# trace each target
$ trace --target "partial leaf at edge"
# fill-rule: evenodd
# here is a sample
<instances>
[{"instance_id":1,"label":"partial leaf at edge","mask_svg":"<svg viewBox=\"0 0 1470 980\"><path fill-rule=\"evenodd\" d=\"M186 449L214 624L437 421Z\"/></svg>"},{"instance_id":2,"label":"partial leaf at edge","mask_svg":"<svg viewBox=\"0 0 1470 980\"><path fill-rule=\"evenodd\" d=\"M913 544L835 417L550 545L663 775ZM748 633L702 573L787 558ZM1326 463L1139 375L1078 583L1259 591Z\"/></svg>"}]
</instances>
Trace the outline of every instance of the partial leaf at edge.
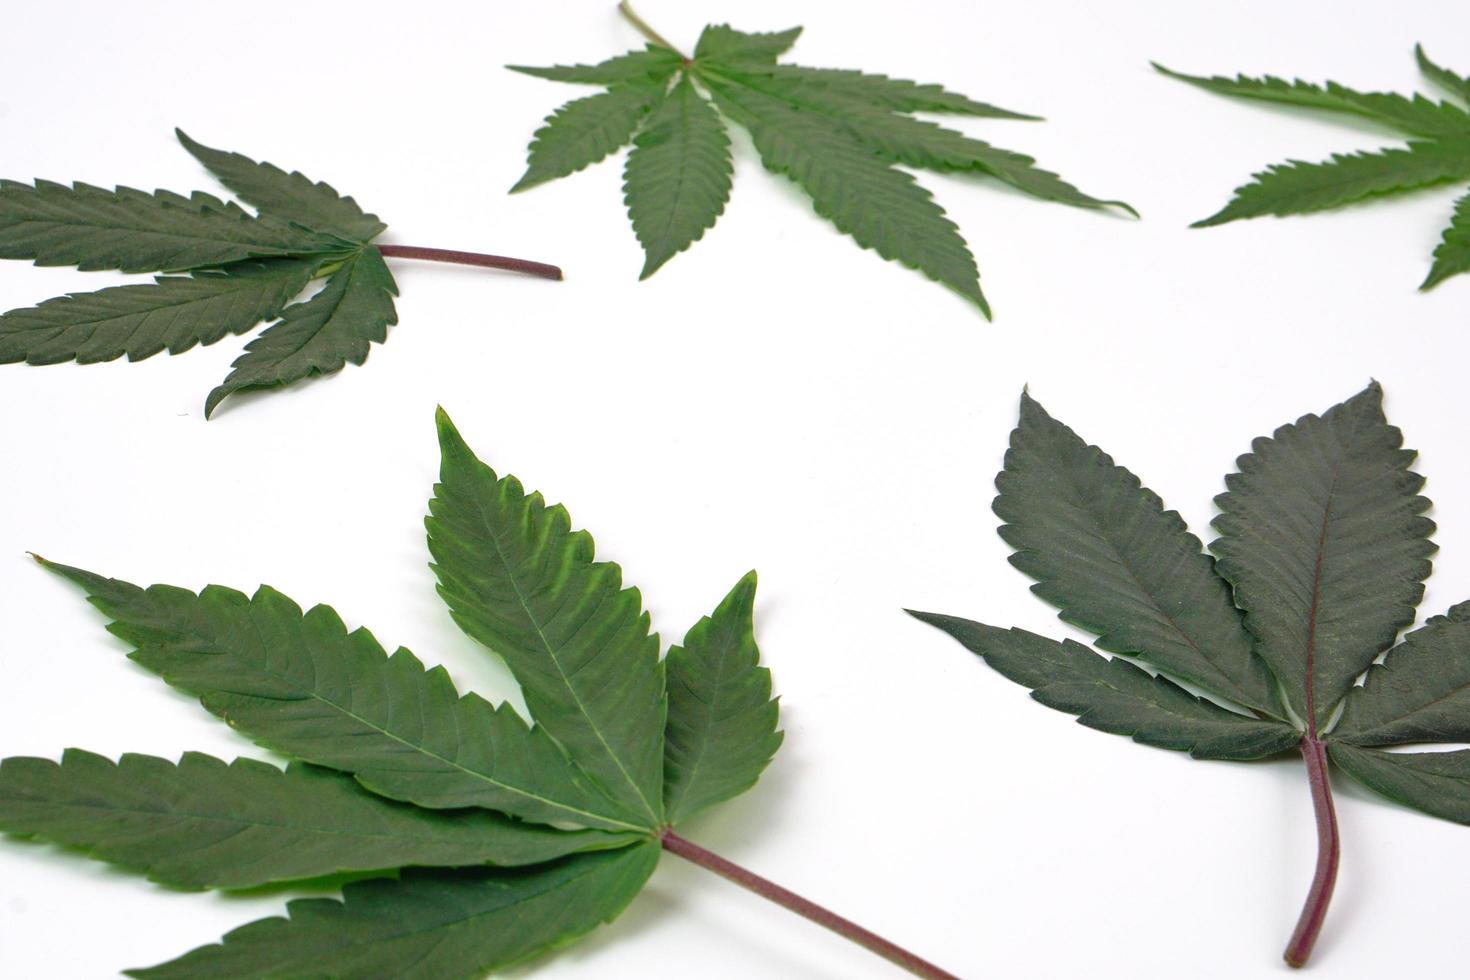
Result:
<instances>
[{"instance_id":1,"label":"partial leaf at edge","mask_svg":"<svg viewBox=\"0 0 1470 980\"><path fill-rule=\"evenodd\" d=\"M729 140L722 120L687 77L681 78L638 135L626 161L624 191L632 226L647 256L640 278L647 278L662 265L704 235L722 213L730 193L732 170Z\"/></svg>"},{"instance_id":2,"label":"partial leaf at edge","mask_svg":"<svg viewBox=\"0 0 1470 980\"><path fill-rule=\"evenodd\" d=\"M1266 170L1254 174L1252 181L1235 189L1233 198L1218 213L1193 223L1192 227L1209 227L1240 219L1269 215L1285 216L1318 211L1380 195L1412 190L1470 177L1470 135L1457 140L1431 141L1411 141L1406 148L1389 148L1373 152L1338 154L1321 163L1294 161L1269 166Z\"/></svg>"},{"instance_id":3,"label":"partial leaf at edge","mask_svg":"<svg viewBox=\"0 0 1470 980\"><path fill-rule=\"evenodd\" d=\"M741 579L710 616L701 619L667 655L666 668L669 702L665 744L665 807L668 823L675 824L704 808L738 795L753 786L783 741L783 734L777 730L779 708L772 696L770 672L759 664L759 653L754 636L752 619L757 577L753 571Z\"/></svg>"},{"instance_id":4,"label":"partial leaf at edge","mask_svg":"<svg viewBox=\"0 0 1470 980\"><path fill-rule=\"evenodd\" d=\"M352 242L366 243L388 227L375 215L365 213L353 198L342 196L328 184L311 180L298 172L286 172L267 162L258 162L240 154L210 148L193 140L179 128L175 134L185 149L244 201L284 219L316 230L340 236Z\"/></svg>"},{"instance_id":5,"label":"partial leaf at edge","mask_svg":"<svg viewBox=\"0 0 1470 980\"><path fill-rule=\"evenodd\" d=\"M1184 522L1133 474L1050 416L1033 398L1023 392L1018 425L1012 435L993 508L1004 523L999 534L1015 549L1010 563L1037 581L1031 591L1060 608L1060 618L1099 635L1097 646L1112 653L1136 655L1170 674L1248 707L1282 718L1274 681L1256 654L1229 588Z\"/></svg>"},{"instance_id":6,"label":"partial leaf at edge","mask_svg":"<svg viewBox=\"0 0 1470 980\"><path fill-rule=\"evenodd\" d=\"M646 76L610 86L605 92L568 102L556 110L535 133L528 150L527 171L510 190L514 193L553 179L569 175L603 159L629 142L647 114L661 104L668 79Z\"/></svg>"},{"instance_id":7,"label":"partial leaf at edge","mask_svg":"<svg viewBox=\"0 0 1470 980\"><path fill-rule=\"evenodd\" d=\"M1300 80L1289 81L1273 76L1254 78L1242 75L1204 77L1178 73L1154 62L1154 68L1162 74L1218 94L1279 103L1300 107L1343 112L1370 119L1408 134L1435 138L1463 136L1470 132L1470 115L1452 103L1432 101L1416 94L1412 99L1393 93L1361 93L1330 81L1321 86Z\"/></svg>"},{"instance_id":8,"label":"partial leaf at edge","mask_svg":"<svg viewBox=\"0 0 1470 980\"><path fill-rule=\"evenodd\" d=\"M1433 267L1419 289L1428 289L1454 275L1470 271L1470 193L1458 199L1449 226L1444 230L1440 244L1435 248Z\"/></svg>"},{"instance_id":9,"label":"partial leaf at edge","mask_svg":"<svg viewBox=\"0 0 1470 980\"><path fill-rule=\"evenodd\" d=\"M1381 407L1382 391L1377 383L1319 416L1308 415L1252 443L1252 452L1237 459L1238 471L1226 477L1227 491L1215 499L1222 512L1212 523L1221 535L1211 546L1219 573L1232 584L1235 600L1257 642L1257 649L1282 686L1290 706L1315 732L1321 730L1355 680L1393 643L1398 631L1412 622L1430 567L1432 521L1422 515L1430 502L1418 494L1424 479L1409 469L1416 453L1402 448L1401 431L1387 423Z\"/></svg>"},{"instance_id":10,"label":"partial leaf at edge","mask_svg":"<svg viewBox=\"0 0 1470 980\"><path fill-rule=\"evenodd\" d=\"M324 259L308 258L236 262L217 270L202 270L189 277L158 277L154 283L118 286L87 293L74 293L0 315L0 363L22 361L32 364L53 364L73 360L84 364L112 360L125 354L131 362L165 351L175 355L195 346L213 344L228 335L243 333L263 321L274 319L313 279Z\"/></svg>"},{"instance_id":11,"label":"partial leaf at edge","mask_svg":"<svg viewBox=\"0 0 1470 980\"><path fill-rule=\"evenodd\" d=\"M401 647L390 657L366 628L349 632L335 611L321 604L306 612L279 592L264 586L252 597L215 585L199 593L160 584L146 589L48 561L45 566L80 585L102 612L114 620L108 630L135 647L129 658L200 700L204 707L262 745L292 757L350 773L374 793L432 808L486 807L532 821L617 830L648 830L648 826L599 793L544 730L526 725L507 704L494 709L474 693L460 697L443 667L427 670L411 652Z\"/></svg>"},{"instance_id":12,"label":"partial leaf at edge","mask_svg":"<svg viewBox=\"0 0 1470 980\"><path fill-rule=\"evenodd\" d=\"M981 290L977 265L958 229L928 192L908 174L895 169L837 123L808 112L800 112L780 100L718 76L704 74L703 79L723 112L749 130L766 169L788 176L811 195L814 209L865 248L872 248L883 258L898 261L949 287L976 304L988 318L990 309Z\"/></svg>"},{"instance_id":13,"label":"partial leaf at edge","mask_svg":"<svg viewBox=\"0 0 1470 980\"><path fill-rule=\"evenodd\" d=\"M544 79L572 83L602 85L612 85L646 79L669 79L682 64L679 54L667 48L650 44L642 50L635 50L603 61L594 65L560 65L547 67L507 66L509 70Z\"/></svg>"},{"instance_id":14,"label":"partial leaf at edge","mask_svg":"<svg viewBox=\"0 0 1470 980\"><path fill-rule=\"evenodd\" d=\"M59 764L48 759L17 757L0 760L0 830L85 849L93 857L144 871L150 879L180 887L236 889L352 871L366 871L404 866L526 865L553 859L578 851L622 846L639 838L596 831L561 831L542 825L517 821L486 810L430 810L385 799L364 789L347 774L297 763L285 770L246 758L229 763L198 753L185 753L178 764L152 756L124 754L118 762L78 749L68 749Z\"/></svg>"},{"instance_id":15,"label":"partial leaf at edge","mask_svg":"<svg viewBox=\"0 0 1470 980\"><path fill-rule=\"evenodd\" d=\"M527 494L518 479L500 476L477 458L441 408L436 417L441 449L441 467L426 525L441 596L461 629L503 658L521 686L532 717L616 801L654 828L662 819L663 739L666 711L664 671L638 589L624 588L617 564L595 561L591 535L573 529L565 507L547 505L539 493Z\"/></svg>"},{"instance_id":16,"label":"partial leaf at edge","mask_svg":"<svg viewBox=\"0 0 1470 980\"><path fill-rule=\"evenodd\" d=\"M1434 816L1464 824L1470 824L1470 750L1396 753L1332 742L1327 749L1330 760L1359 782L1391 800Z\"/></svg>"},{"instance_id":17,"label":"partial leaf at edge","mask_svg":"<svg viewBox=\"0 0 1470 980\"><path fill-rule=\"evenodd\" d=\"M916 618L944 631L1008 678L1032 690L1032 697L1049 707L1076 715L1081 724L1106 732L1125 735L1142 744L1183 751L1202 759L1246 760L1264 758L1298 745L1302 734L1290 725L1234 713L1193 695L1163 677L1154 676L1118 657L1106 658L1071 640L1056 641L1017 629L1000 629L957 617L908 610Z\"/></svg>"},{"instance_id":18,"label":"partial leaf at edge","mask_svg":"<svg viewBox=\"0 0 1470 980\"><path fill-rule=\"evenodd\" d=\"M393 300L398 288L380 252L370 244L347 259L314 297L285 308L280 319L248 344L243 354L233 362L229 376L206 397L205 412L206 419L227 396L241 390L282 386L311 376L335 373L349 363L360 365L366 360L372 343L385 342L388 327L398 322Z\"/></svg>"},{"instance_id":19,"label":"partial leaf at edge","mask_svg":"<svg viewBox=\"0 0 1470 980\"><path fill-rule=\"evenodd\" d=\"M1370 667L1362 684L1347 693L1343 713L1332 731L1333 738L1358 745L1375 746L1420 742L1470 742L1470 601L1453 606L1446 615L1432 617L1388 652L1383 661Z\"/></svg>"},{"instance_id":20,"label":"partial leaf at edge","mask_svg":"<svg viewBox=\"0 0 1470 980\"><path fill-rule=\"evenodd\" d=\"M301 899L287 904L288 917L259 920L228 933L218 944L200 947L171 962L150 968L125 971L128 976L150 980L276 980L283 977L348 980L364 977L391 977L397 980L471 980L569 942L616 917L638 893L656 866L660 852L657 843L647 842L614 851L574 855L549 864L510 869L409 870L398 879L380 879L347 884L342 899Z\"/></svg>"}]
</instances>

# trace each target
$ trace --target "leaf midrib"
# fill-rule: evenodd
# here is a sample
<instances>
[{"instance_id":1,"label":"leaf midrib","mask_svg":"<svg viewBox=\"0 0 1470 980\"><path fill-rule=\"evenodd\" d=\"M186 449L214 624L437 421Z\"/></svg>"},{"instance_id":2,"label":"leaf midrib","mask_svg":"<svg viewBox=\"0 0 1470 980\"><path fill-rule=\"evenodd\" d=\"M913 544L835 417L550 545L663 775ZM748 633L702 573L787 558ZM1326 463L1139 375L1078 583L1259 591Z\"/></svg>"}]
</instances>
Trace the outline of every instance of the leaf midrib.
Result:
<instances>
[{"instance_id":1,"label":"leaf midrib","mask_svg":"<svg viewBox=\"0 0 1470 980\"><path fill-rule=\"evenodd\" d=\"M129 210L121 198L108 202L120 212L117 224L105 224L84 220L61 202L49 200L38 189L31 187L37 201L58 206L59 215L26 218L5 224L6 229L32 225L47 225L116 233L124 232L164 240L184 241L197 244L224 245L261 250L260 257L315 254L312 250L218 237L205 237L195 232L175 231L159 231L145 219ZM184 205L161 202L149 194L148 198L165 210L172 209L222 225L221 232L232 225L266 227L259 219L248 215L228 216L221 212L207 209L194 210ZM66 188L69 192L76 193L75 188Z\"/></svg>"},{"instance_id":2,"label":"leaf midrib","mask_svg":"<svg viewBox=\"0 0 1470 980\"><path fill-rule=\"evenodd\" d=\"M701 774L700 767L708 751L711 741L709 734L714 725L715 701L705 701L692 691L690 692L705 709L701 714L701 723L698 727L699 747L696 752L694 760L686 769L688 776L684 781L683 788L670 810L676 810L681 803L690 796L692 788ZM715 672L715 692L724 690L725 670L731 651L727 649L719 655Z\"/></svg>"},{"instance_id":3,"label":"leaf midrib","mask_svg":"<svg viewBox=\"0 0 1470 980\"><path fill-rule=\"evenodd\" d=\"M323 703L366 728L422 754L484 782L580 817L588 817L641 833L648 829L643 827L544 797L532 791L508 784L485 773L468 768L456 760L451 760L424 746L416 744L365 718L348 708L314 690L307 690L304 697L290 699L273 697L251 692L230 691L216 688L217 693L266 701L313 700ZM254 668L266 676L283 682L299 691L301 686L289 678L272 672L266 664ZM364 769L360 772L415 772L379 765ZM258 623L251 617L247 619L265 649L265 639L260 633ZM361 781L358 771L352 774Z\"/></svg>"},{"instance_id":4,"label":"leaf midrib","mask_svg":"<svg viewBox=\"0 0 1470 980\"><path fill-rule=\"evenodd\" d=\"M542 625L529 606L513 565L508 559L496 529L486 514L484 502L476 496L475 503L482 523L511 584L517 603L521 607L578 710L612 762L633 790L655 825L660 821L657 810L638 785L607 741L598 725L594 723L581 697L573 686L560 661L557 650L546 635Z\"/></svg>"},{"instance_id":5,"label":"leaf midrib","mask_svg":"<svg viewBox=\"0 0 1470 980\"><path fill-rule=\"evenodd\" d=\"M17 796L0 797L23 804L77 810L136 815L142 817L172 817L183 820L239 825L242 831L255 827L266 827L314 835L392 840L404 839L432 843L433 839L411 833L394 833L307 827L285 822L244 818L227 814L194 812L177 809L149 809L140 804L109 804L104 802L35 800ZM230 838L222 838L193 849L198 850L216 846ZM107 842L89 845L95 847L108 847ZM414 806L430 813L434 811Z\"/></svg>"},{"instance_id":6,"label":"leaf midrib","mask_svg":"<svg viewBox=\"0 0 1470 980\"><path fill-rule=\"evenodd\" d=\"M1318 725L1315 707L1315 664L1317 621L1321 589L1323 561L1334 499L1341 471L1340 460L1334 466L1327 493L1315 557L1311 599L1308 619L1305 658L1305 709L1309 740L1315 741L1318 737Z\"/></svg>"}]
</instances>

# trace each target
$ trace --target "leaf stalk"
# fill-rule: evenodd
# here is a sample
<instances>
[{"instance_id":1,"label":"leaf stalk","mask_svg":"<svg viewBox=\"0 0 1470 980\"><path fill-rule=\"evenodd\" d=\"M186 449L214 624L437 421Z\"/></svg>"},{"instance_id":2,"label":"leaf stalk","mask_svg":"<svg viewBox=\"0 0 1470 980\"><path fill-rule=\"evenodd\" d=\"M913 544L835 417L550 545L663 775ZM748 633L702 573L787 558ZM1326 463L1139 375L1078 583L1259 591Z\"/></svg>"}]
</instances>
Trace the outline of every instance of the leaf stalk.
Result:
<instances>
[{"instance_id":1,"label":"leaf stalk","mask_svg":"<svg viewBox=\"0 0 1470 980\"><path fill-rule=\"evenodd\" d=\"M1307 768L1318 834L1318 855L1314 877L1298 922L1284 953L1284 959L1291 967L1300 968L1306 964L1323 926L1336 881L1340 855L1340 838L1328 775L1326 747L1314 733L1310 733L1302 741L1301 749Z\"/></svg>"},{"instance_id":2,"label":"leaf stalk","mask_svg":"<svg viewBox=\"0 0 1470 980\"><path fill-rule=\"evenodd\" d=\"M628 0L620 0L618 7L619 13L644 37L651 43L672 51L680 57L686 66L690 64L693 59L686 55L660 34L656 31L633 10Z\"/></svg>"},{"instance_id":3,"label":"leaf stalk","mask_svg":"<svg viewBox=\"0 0 1470 980\"><path fill-rule=\"evenodd\" d=\"M480 253L425 247L383 244L375 246L384 257L403 258L468 265L505 270L558 281L563 279L562 269L554 265L516 258Z\"/></svg>"},{"instance_id":4,"label":"leaf stalk","mask_svg":"<svg viewBox=\"0 0 1470 980\"><path fill-rule=\"evenodd\" d=\"M929 980L959 980L956 976L848 920L675 834L670 828L659 835L663 849L690 861L826 928L872 952L914 975Z\"/></svg>"}]
</instances>

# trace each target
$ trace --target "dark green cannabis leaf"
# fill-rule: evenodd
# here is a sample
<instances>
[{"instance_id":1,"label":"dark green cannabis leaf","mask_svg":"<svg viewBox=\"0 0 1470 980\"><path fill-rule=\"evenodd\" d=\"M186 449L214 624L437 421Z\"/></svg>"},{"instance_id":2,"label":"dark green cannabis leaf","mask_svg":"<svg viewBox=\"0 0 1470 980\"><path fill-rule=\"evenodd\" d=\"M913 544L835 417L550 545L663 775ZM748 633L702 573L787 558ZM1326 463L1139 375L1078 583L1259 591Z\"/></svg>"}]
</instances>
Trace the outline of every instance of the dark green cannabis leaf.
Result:
<instances>
[{"instance_id":1,"label":"dark green cannabis leaf","mask_svg":"<svg viewBox=\"0 0 1470 980\"><path fill-rule=\"evenodd\" d=\"M1251 182L1236 189L1232 200L1216 214L1193 224L1202 227L1263 215L1283 216L1325 210L1358 201L1470 178L1470 114L1455 102L1377 92L1361 93L1330 81L1324 86L1272 77L1197 77L1177 73L1155 64L1160 72L1217 93L1346 114L1371 121L1405 136L1408 145L1371 152L1336 154L1320 164L1291 160L1254 174ZM1420 288L1429 289L1450 276L1470 270L1470 193L1457 200L1450 222L1434 252L1432 268ZM1470 101L1470 79L1438 66L1416 46L1418 65L1427 78L1465 103Z\"/></svg>"},{"instance_id":2,"label":"dark green cannabis leaf","mask_svg":"<svg viewBox=\"0 0 1470 980\"><path fill-rule=\"evenodd\" d=\"M1209 555L1179 517L1133 475L1024 395L993 505L1015 566L1037 581L1032 590L1059 608L1061 619L1097 635L1096 647L1118 656L1106 658L1080 644L932 613L911 614L945 631L1049 707L1077 715L1082 724L1202 758L1250 761L1297 749L1305 759L1317 816L1320 848L1316 877L1285 959L1294 966L1305 964L1324 918L1337 872L1338 836L1327 772L1328 762L1392 800L1436 816L1470 824L1470 751L1385 752L1385 745L1470 741L1470 602L1455 606L1395 643L1398 633L1413 622L1434 549L1421 476L1409 469L1415 456L1381 412L1381 389L1375 384L1320 416L1308 415L1255 442L1226 480Z\"/></svg>"},{"instance_id":3,"label":"dark green cannabis leaf","mask_svg":"<svg viewBox=\"0 0 1470 980\"><path fill-rule=\"evenodd\" d=\"M178 761L126 754L117 762L74 748L59 762L21 756L0 761L0 831L64 844L178 887L238 889L350 871L379 874L345 885L341 900L290 901L286 916L251 923L163 965L128 972L146 978L475 977L569 942L617 916L639 892L664 848L742 884L929 978L950 974L682 838L672 826L753 786L782 742L769 672L761 666L752 628L756 577L750 573L662 659L638 590L624 586L617 564L596 561L591 536L573 529L568 513L479 462L442 411L437 419L443 462L426 524L440 592L460 626L511 667L534 721L456 688L443 668L428 669L406 648L390 653L365 629L350 630L327 605L306 610L266 585L251 595L216 585L196 592L163 584L145 588L37 559L82 587L132 651L129 657L259 744L293 760L285 770L249 758L227 762L192 752Z\"/></svg>"},{"instance_id":4,"label":"dark green cannabis leaf","mask_svg":"<svg viewBox=\"0 0 1470 980\"><path fill-rule=\"evenodd\" d=\"M0 315L0 363L94 363L123 357L138 361L163 351L175 354L247 331L263 321L277 321L249 344L227 377L205 400L206 418L233 391L281 386L364 362L372 344L385 342L388 327L398 322L393 300L398 290L383 256L464 262L561 279L556 267L500 257L414 247L370 244L388 226L326 184L200 144L178 131L182 145L258 214L199 191L188 197L162 190L149 193L125 187L109 190L89 185L0 180L0 258L31 259L38 265L73 265L82 270L176 273L156 277L155 282L72 294ZM292 302L318 278L326 281L310 299Z\"/></svg>"},{"instance_id":5,"label":"dark green cannabis leaf","mask_svg":"<svg viewBox=\"0 0 1470 980\"><path fill-rule=\"evenodd\" d=\"M573 173L632 143L625 169L625 198L634 232L645 252L644 279L704 235L724 210L733 175L726 121L747 129L766 168L795 182L811 197L815 210L866 248L918 270L975 302L989 316L975 260L953 222L903 167L990 176L1041 199L1090 208L1130 206L1089 196L1024 156L911 116L918 111L1003 119L1036 119L973 100L941 88L857 71L810 68L776 62L800 35L800 28L769 34L747 34L722 25L706 27L689 58L646 26L624 3L619 9L652 43L598 64L536 68L511 66L514 70L552 80L606 87L602 93L568 102L550 116L531 142L527 170L513 192Z\"/></svg>"}]
</instances>

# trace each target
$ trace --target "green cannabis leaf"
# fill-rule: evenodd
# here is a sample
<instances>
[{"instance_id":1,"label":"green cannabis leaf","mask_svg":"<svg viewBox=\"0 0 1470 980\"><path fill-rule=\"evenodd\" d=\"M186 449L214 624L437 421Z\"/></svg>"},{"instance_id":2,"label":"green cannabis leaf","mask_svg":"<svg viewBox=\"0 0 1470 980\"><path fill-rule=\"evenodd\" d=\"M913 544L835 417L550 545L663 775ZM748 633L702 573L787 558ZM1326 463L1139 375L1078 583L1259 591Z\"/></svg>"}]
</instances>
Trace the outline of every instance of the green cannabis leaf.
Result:
<instances>
[{"instance_id":1,"label":"green cannabis leaf","mask_svg":"<svg viewBox=\"0 0 1470 980\"><path fill-rule=\"evenodd\" d=\"M1321 86L1298 80L1288 81L1275 77L1198 77L1177 73L1155 63L1159 72L1217 93L1345 114L1371 121L1402 134L1408 141L1405 147L1336 155L1320 164L1291 160L1254 174L1251 182L1236 189L1232 200L1216 214L1195 223L1194 228L1265 215L1283 216L1325 210L1357 201L1470 179L1470 116L1461 105L1416 94L1411 99L1394 93L1361 93L1330 81ZM1419 288L1427 290L1450 276L1470 270L1470 196L1469 192L1456 202L1450 221L1434 254L1431 270ZM1470 80L1433 63L1418 45L1416 58L1423 75L1464 102L1470 103Z\"/></svg>"},{"instance_id":2,"label":"green cannabis leaf","mask_svg":"<svg viewBox=\"0 0 1470 980\"><path fill-rule=\"evenodd\" d=\"M1318 825L1320 851L1314 882L1284 958L1294 967L1306 963L1326 914L1337 872L1339 844L1327 762L1402 805L1470 825L1470 749L1408 754L1381 750L1401 743L1470 742L1470 602L1455 606L1395 642L1399 632L1413 623L1434 549L1422 477L1410 469L1415 456L1383 414L1377 383L1319 416L1308 415L1255 442L1226 480L1209 555L1181 519L1133 475L1024 395L993 503L1014 565L1036 581L1032 591L1060 608L1060 618L1095 635L1105 658L1083 645L932 613L911 614L945 631L1049 707L1077 715L1082 724L1202 758L1250 761L1297 748L1305 759Z\"/></svg>"},{"instance_id":3,"label":"green cannabis leaf","mask_svg":"<svg viewBox=\"0 0 1470 980\"><path fill-rule=\"evenodd\" d=\"M625 587L617 564L595 560L591 536L572 529L569 514L479 461L443 412L438 414L442 467L426 523L439 589L457 624L511 667L534 721L456 688L443 668L428 669L404 647L390 654L367 629L349 630L333 608L306 609L265 585L252 595L213 585L198 593L168 585L138 586L38 558L43 565L80 585L139 664L260 745L292 760L284 770L260 761L186 753L178 763L130 753L117 761L69 748L59 762L21 756L0 761L0 831L65 844L177 887L238 889L347 872L378 873L344 886L341 900L292 900L285 918L258 920L162 965L127 972L144 978L477 977L571 941L619 915L654 871L661 849L677 854L817 922L922 977L951 978L952 974L677 835L673 826L752 787L782 742L776 703L753 636L755 573L750 573L662 659L638 590Z\"/></svg>"},{"instance_id":4,"label":"green cannabis leaf","mask_svg":"<svg viewBox=\"0 0 1470 980\"><path fill-rule=\"evenodd\" d=\"M370 244L388 226L324 183L197 143L177 130L182 145L257 214L199 191L187 197L164 190L148 193L123 186L111 191L90 185L0 180L0 258L29 259L38 265L73 265L82 270L181 273L156 277L155 282L70 294L0 315L0 363L94 363L123 357L136 361L164 351L175 354L245 332L263 321L277 321L248 345L225 380L206 398L205 417L235 391L276 387L364 362L373 343L382 343L397 318L393 300L398 291L384 256L459 262L561 279L557 267L505 257L408 246ZM305 301L292 302L316 279L326 280L319 291Z\"/></svg>"},{"instance_id":5,"label":"green cannabis leaf","mask_svg":"<svg viewBox=\"0 0 1470 980\"><path fill-rule=\"evenodd\" d=\"M1089 208L1118 207L1137 215L1126 203L1090 197L1029 158L910 115L919 111L1002 119L1036 120L932 86L857 71L810 68L776 62L798 37L800 28L769 34L747 34L722 25L705 27L690 58L649 28L624 2L618 9L651 43L598 64L538 68L510 66L513 70L556 81L603 86L603 93L567 102L545 121L530 145L527 171L511 191L519 191L580 170L632 142L625 169L625 198L633 229L647 257L640 277L646 278L712 228L729 198L733 171L726 120L747 129L766 168L797 183L811 198L815 210L864 247L917 270L974 301L989 318L976 263L958 229L904 167L990 176L1041 199Z\"/></svg>"}]
</instances>

